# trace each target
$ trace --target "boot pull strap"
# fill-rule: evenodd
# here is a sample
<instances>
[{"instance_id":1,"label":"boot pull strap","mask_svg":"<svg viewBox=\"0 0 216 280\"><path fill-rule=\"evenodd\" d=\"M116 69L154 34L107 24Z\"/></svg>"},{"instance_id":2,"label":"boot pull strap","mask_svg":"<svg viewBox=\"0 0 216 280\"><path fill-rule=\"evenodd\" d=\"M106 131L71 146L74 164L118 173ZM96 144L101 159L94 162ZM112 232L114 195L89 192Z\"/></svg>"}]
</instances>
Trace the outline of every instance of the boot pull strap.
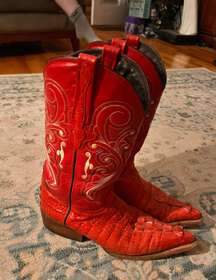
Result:
<instances>
[{"instance_id":1,"label":"boot pull strap","mask_svg":"<svg viewBox=\"0 0 216 280\"><path fill-rule=\"evenodd\" d=\"M93 92L95 74L97 62L97 58L96 56L83 53L79 53L80 69L80 75L79 90L80 88L79 95L79 104L77 110L78 111L80 112L82 121L82 127L87 124L88 124L90 120L91 108Z\"/></svg>"},{"instance_id":2,"label":"boot pull strap","mask_svg":"<svg viewBox=\"0 0 216 280\"><path fill-rule=\"evenodd\" d=\"M113 38L112 41L112 46L115 46L120 48L122 52L122 53L126 53L127 49L127 41L121 38Z\"/></svg>"},{"instance_id":3,"label":"boot pull strap","mask_svg":"<svg viewBox=\"0 0 216 280\"><path fill-rule=\"evenodd\" d=\"M129 47L132 47L138 49L140 44L140 37L135 35L128 34L126 38L127 43Z\"/></svg>"},{"instance_id":4,"label":"boot pull strap","mask_svg":"<svg viewBox=\"0 0 216 280\"><path fill-rule=\"evenodd\" d=\"M104 45L103 49L103 53L102 62L103 63L105 67L107 67L112 70L114 70L115 67L118 61L118 60L120 53L120 49L119 47L115 47L111 45Z\"/></svg>"}]
</instances>

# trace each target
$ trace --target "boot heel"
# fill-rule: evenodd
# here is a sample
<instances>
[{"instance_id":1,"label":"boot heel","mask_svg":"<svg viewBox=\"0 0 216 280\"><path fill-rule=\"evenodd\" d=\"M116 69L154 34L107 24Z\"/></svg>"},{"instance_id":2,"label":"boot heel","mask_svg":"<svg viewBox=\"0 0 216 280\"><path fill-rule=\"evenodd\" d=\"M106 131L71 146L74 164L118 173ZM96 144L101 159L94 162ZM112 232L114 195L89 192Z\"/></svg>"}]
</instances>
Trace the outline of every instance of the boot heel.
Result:
<instances>
[{"instance_id":1,"label":"boot heel","mask_svg":"<svg viewBox=\"0 0 216 280\"><path fill-rule=\"evenodd\" d=\"M65 237L69 239L74 240L81 242L86 240L86 238L78 233L74 230L69 228L66 226L59 223L55 221L51 218L43 213L41 213L44 226L51 231L61 236Z\"/></svg>"}]
</instances>

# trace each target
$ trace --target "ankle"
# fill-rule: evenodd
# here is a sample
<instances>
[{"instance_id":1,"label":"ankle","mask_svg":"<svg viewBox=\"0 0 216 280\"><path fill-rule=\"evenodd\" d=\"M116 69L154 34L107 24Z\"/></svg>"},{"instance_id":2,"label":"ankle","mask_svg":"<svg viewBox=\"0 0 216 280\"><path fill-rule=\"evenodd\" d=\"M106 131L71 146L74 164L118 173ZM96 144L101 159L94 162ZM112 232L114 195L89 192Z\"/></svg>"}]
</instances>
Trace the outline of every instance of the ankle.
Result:
<instances>
[{"instance_id":1,"label":"ankle","mask_svg":"<svg viewBox=\"0 0 216 280\"><path fill-rule=\"evenodd\" d=\"M83 11L81 6L78 6L71 14L69 17L72 23L75 24L80 17L82 14L83 16Z\"/></svg>"}]
</instances>

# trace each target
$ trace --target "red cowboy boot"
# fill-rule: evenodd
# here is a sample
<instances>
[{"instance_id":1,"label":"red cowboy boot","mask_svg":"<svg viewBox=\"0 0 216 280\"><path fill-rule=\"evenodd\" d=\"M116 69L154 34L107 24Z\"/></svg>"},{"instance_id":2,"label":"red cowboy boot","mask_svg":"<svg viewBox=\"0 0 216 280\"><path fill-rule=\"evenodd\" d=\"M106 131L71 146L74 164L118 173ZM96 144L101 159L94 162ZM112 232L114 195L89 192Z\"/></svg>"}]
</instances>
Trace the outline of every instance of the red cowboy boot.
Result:
<instances>
[{"instance_id":1,"label":"red cowboy boot","mask_svg":"<svg viewBox=\"0 0 216 280\"><path fill-rule=\"evenodd\" d=\"M147 135L162 94L166 84L166 71L160 58L159 55L148 46L140 42L140 38L138 36L128 35L126 40L117 38L113 39L111 43L112 45L120 47L123 54L125 54L139 65L147 78L150 91L150 105L147 116L147 120L144 124L142 128L137 142L125 171L117 183L116 193L129 204L134 206L160 220L164 222L175 223L184 226L193 226L198 225L202 222L201 215L199 210L186 203L182 202L167 194L149 182L148 182L141 177L134 166L134 156L140 149ZM89 45L89 48L100 48L107 43L99 41L101 42L94 42Z\"/></svg>"},{"instance_id":2,"label":"red cowboy boot","mask_svg":"<svg viewBox=\"0 0 216 280\"><path fill-rule=\"evenodd\" d=\"M46 137L47 159L44 165L41 187L41 212L45 226L56 233L72 239L81 241L85 237L94 240L112 255L123 258L144 260L164 257L184 252L190 250L196 246L197 242L192 234L184 231L181 227L162 223L134 208L129 206L113 192L113 184L121 175L125 168L130 157L141 128L146 119L145 111L148 106L148 89L146 85L144 75L134 63L120 55L120 49L110 46L105 46L102 54L95 50L90 51L91 55L82 52L76 57L68 57L51 60L44 70L45 86L46 124ZM125 78L121 77L119 73L124 73Z\"/></svg>"}]
</instances>

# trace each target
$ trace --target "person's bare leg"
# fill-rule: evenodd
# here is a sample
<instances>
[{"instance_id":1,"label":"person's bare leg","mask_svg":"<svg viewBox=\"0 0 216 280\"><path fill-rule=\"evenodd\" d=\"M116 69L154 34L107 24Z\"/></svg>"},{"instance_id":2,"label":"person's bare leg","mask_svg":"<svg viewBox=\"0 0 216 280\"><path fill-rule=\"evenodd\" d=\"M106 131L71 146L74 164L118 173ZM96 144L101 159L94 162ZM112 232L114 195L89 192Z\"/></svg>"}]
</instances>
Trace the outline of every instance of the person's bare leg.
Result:
<instances>
[{"instance_id":1,"label":"person's bare leg","mask_svg":"<svg viewBox=\"0 0 216 280\"><path fill-rule=\"evenodd\" d=\"M74 23L77 37L80 39L84 39L88 42L90 42L100 40L96 35L89 23L81 7L77 1L75 0L55 0L55 1L63 10L68 16L70 20Z\"/></svg>"}]
</instances>

